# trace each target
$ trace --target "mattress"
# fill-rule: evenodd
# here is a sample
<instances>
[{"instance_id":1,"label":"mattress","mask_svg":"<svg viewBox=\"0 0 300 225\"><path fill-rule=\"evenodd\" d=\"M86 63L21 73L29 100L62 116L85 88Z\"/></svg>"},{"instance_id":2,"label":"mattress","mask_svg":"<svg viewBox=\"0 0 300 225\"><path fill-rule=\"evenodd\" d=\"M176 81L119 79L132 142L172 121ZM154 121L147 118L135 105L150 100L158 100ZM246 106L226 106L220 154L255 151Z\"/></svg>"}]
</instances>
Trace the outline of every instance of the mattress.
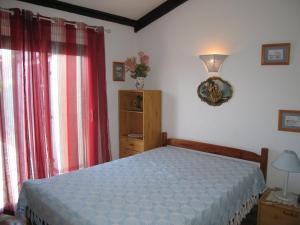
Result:
<instances>
[{"instance_id":1,"label":"mattress","mask_svg":"<svg viewBox=\"0 0 300 225\"><path fill-rule=\"evenodd\" d=\"M237 218L240 218L245 209L265 188L265 182L259 166L249 162L168 146L148 151L144 153L74 172L53 177L48 179L30 180L24 183L20 194L17 213L20 218L26 216L37 224L62 225L204 225L217 225L238 224Z\"/></svg>"}]
</instances>

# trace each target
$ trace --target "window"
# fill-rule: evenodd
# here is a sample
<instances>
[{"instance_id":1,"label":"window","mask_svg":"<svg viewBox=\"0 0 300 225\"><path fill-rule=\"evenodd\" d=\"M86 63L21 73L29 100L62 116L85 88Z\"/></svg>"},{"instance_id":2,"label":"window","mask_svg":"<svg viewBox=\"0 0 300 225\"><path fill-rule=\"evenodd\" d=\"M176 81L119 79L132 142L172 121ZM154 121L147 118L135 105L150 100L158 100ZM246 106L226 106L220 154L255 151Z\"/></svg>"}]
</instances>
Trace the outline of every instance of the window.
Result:
<instances>
[{"instance_id":1,"label":"window","mask_svg":"<svg viewBox=\"0 0 300 225\"><path fill-rule=\"evenodd\" d=\"M23 182L28 179L45 178L67 172L109 161L111 158L109 149L104 49L104 37L103 28L95 29L88 28L85 24L79 23L74 26L68 25L61 19L44 20L41 16L33 17L32 12L15 9L13 14L0 11L0 139L0 179L0 210L13 211Z\"/></svg>"}]
</instances>

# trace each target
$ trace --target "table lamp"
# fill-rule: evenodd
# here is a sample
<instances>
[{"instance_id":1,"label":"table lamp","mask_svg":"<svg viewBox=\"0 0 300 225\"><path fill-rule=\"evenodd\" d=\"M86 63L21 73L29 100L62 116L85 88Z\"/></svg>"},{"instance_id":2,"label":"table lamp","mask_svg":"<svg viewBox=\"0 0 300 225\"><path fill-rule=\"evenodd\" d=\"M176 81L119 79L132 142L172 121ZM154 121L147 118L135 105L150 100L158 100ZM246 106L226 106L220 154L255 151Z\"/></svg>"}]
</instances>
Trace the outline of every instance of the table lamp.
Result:
<instances>
[{"instance_id":1,"label":"table lamp","mask_svg":"<svg viewBox=\"0 0 300 225\"><path fill-rule=\"evenodd\" d=\"M272 162L272 166L275 168L286 172L286 178L283 190L275 192L275 196L279 199L285 201L290 201L294 200L296 196L294 196L291 194L286 191L288 191L288 187L289 173L300 173L300 161L297 155L294 151L288 150L284 150L279 156L277 159Z\"/></svg>"}]
</instances>

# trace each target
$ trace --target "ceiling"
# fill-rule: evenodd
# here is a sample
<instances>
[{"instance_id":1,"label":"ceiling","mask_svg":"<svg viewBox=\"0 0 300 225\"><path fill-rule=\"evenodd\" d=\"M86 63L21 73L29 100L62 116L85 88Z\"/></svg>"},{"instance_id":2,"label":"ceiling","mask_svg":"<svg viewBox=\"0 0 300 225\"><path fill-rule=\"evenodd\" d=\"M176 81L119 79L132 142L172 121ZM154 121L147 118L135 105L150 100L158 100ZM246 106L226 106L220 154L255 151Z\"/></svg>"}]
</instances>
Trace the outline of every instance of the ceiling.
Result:
<instances>
[{"instance_id":1,"label":"ceiling","mask_svg":"<svg viewBox=\"0 0 300 225\"><path fill-rule=\"evenodd\" d=\"M135 20L137 20L167 0L83 0L85 1L79 0L60 0L60 1L75 5L76 5L101 11L129 18Z\"/></svg>"},{"instance_id":2,"label":"ceiling","mask_svg":"<svg viewBox=\"0 0 300 225\"><path fill-rule=\"evenodd\" d=\"M81 15L121 24L124 25L134 27L134 31L137 32L182 4L189 0L46 0L17 0L20 1L25 2L42 6L56 9Z\"/></svg>"}]
</instances>

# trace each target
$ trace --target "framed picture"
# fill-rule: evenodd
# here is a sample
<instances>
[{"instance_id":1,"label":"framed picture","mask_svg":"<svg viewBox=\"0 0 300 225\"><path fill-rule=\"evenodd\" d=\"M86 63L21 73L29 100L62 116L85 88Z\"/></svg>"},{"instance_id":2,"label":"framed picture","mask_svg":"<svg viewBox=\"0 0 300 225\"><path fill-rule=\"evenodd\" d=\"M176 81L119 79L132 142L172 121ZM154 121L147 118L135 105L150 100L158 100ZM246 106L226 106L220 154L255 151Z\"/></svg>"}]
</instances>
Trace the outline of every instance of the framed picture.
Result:
<instances>
[{"instance_id":1,"label":"framed picture","mask_svg":"<svg viewBox=\"0 0 300 225\"><path fill-rule=\"evenodd\" d=\"M300 110L279 110L278 130L282 131L299 132L300 132Z\"/></svg>"},{"instance_id":2,"label":"framed picture","mask_svg":"<svg viewBox=\"0 0 300 225\"><path fill-rule=\"evenodd\" d=\"M219 106L225 102L229 101L233 94L233 89L230 83L226 81L219 77L211 77L199 84L197 92L200 99L205 102L209 105L214 106Z\"/></svg>"},{"instance_id":3,"label":"framed picture","mask_svg":"<svg viewBox=\"0 0 300 225\"><path fill-rule=\"evenodd\" d=\"M113 81L125 81L125 66L124 62L113 62Z\"/></svg>"},{"instance_id":4,"label":"framed picture","mask_svg":"<svg viewBox=\"0 0 300 225\"><path fill-rule=\"evenodd\" d=\"M266 44L262 45L261 65L289 65L290 57L290 43L281 43L279 44Z\"/></svg>"}]
</instances>

